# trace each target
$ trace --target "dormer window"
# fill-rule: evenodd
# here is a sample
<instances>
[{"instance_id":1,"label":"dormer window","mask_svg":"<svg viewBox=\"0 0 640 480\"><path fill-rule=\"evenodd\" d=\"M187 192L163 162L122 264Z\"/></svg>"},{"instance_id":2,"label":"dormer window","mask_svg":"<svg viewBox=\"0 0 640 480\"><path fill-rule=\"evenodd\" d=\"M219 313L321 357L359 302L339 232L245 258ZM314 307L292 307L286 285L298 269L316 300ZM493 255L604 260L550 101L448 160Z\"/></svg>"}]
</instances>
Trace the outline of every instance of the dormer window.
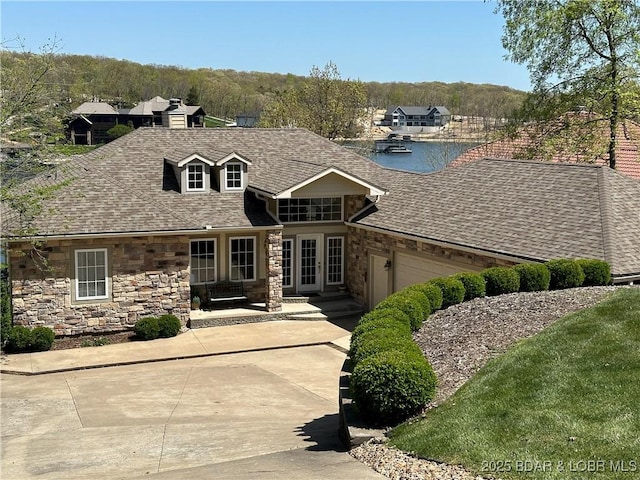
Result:
<instances>
[{"instance_id":1,"label":"dormer window","mask_svg":"<svg viewBox=\"0 0 640 480\"><path fill-rule=\"evenodd\" d=\"M187 191L191 192L196 191L205 191L205 169L203 164L194 163L187 166Z\"/></svg>"},{"instance_id":2,"label":"dormer window","mask_svg":"<svg viewBox=\"0 0 640 480\"><path fill-rule=\"evenodd\" d=\"M243 164L236 162L229 162L225 164L225 168L226 190L239 190L243 189L243 174Z\"/></svg>"}]
</instances>

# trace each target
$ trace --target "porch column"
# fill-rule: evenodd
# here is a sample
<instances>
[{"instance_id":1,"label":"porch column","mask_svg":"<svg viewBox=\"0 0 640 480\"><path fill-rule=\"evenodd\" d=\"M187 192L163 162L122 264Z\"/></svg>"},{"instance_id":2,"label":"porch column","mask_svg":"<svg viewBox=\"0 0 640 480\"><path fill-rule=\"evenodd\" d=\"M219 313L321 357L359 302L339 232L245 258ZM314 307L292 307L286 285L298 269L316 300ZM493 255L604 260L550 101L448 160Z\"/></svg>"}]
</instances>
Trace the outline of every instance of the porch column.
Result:
<instances>
[{"instance_id":1,"label":"porch column","mask_svg":"<svg viewBox=\"0 0 640 480\"><path fill-rule=\"evenodd\" d=\"M266 283L265 287L266 293L265 304L268 312L277 312L282 310L282 230L271 230L266 232L265 247L266 269Z\"/></svg>"}]
</instances>

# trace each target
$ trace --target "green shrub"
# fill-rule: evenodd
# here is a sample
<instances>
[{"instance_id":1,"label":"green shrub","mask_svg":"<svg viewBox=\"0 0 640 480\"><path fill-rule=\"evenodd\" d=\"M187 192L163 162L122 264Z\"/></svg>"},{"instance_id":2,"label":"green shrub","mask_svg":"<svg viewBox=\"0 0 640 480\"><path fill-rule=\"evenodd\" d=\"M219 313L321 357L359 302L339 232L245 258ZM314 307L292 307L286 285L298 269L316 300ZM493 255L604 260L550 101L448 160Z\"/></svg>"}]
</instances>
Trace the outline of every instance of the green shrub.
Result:
<instances>
[{"instance_id":1,"label":"green shrub","mask_svg":"<svg viewBox=\"0 0 640 480\"><path fill-rule=\"evenodd\" d=\"M395 350L391 350L376 354L364 360L356 365L350 379L350 387L356 407L364 419L374 426L386 426L395 425L420 412L434 396L437 382L436 376L430 364L424 356Z\"/></svg>"},{"instance_id":2,"label":"green shrub","mask_svg":"<svg viewBox=\"0 0 640 480\"><path fill-rule=\"evenodd\" d=\"M525 263L516 265L511 269L515 270L519 277L520 284L519 289L520 292L528 292L545 291L549 289L550 279L550 272L546 265L539 263Z\"/></svg>"},{"instance_id":3,"label":"green shrub","mask_svg":"<svg viewBox=\"0 0 640 480\"><path fill-rule=\"evenodd\" d=\"M426 282L424 283L416 284L408 288L412 288L421 291L429 300L432 311L435 311L441 309L443 304L443 297L442 290L436 285Z\"/></svg>"},{"instance_id":4,"label":"green shrub","mask_svg":"<svg viewBox=\"0 0 640 480\"><path fill-rule=\"evenodd\" d=\"M159 337L164 338L175 337L179 332L181 328L181 324L179 319L175 315L169 314L165 314L158 318Z\"/></svg>"},{"instance_id":5,"label":"green shrub","mask_svg":"<svg viewBox=\"0 0 640 480\"><path fill-rule=\"evenodd\" d=\"M410 334L406 335L401 333L396 330L381 327L363 334L352 340L349 355L354 365L356 365L365 359L378 353L391 350L399 350L416 354L422 355L420 348L413 340Z\"/></svg>"},{"instance_id":6,"label":"green shrub","mask_svg":"<svg viewBox=\"0 0 640 480\"><path fill-rule=\"evenodd\" d=\"M428 297L424 293L421 289L416 288L415 289L413 285L402 290L400 293L411 296L419 302L421 306L423 314L423 320L429 317L432 312L432 308Z\"/></svg>"},{"instance_id":7,"label":"green shrub","mask_svg":"<svg viewBox=\"0 0 640 480\"><path fill-rule=\"evenodd\" d=\"M53 344L55 337L54 331L50 328L42 326L39 326L34 328L31 332L31 337L30 350L37 351L46 351L50 350Z\"/></svg>"},{"instance_id":8,"label":"green shrub","mask_svg":"<svg viewBox=\"0 0 640 480\"><path fill-rule=\"evenodd\" d=\"M12 326L7 335L5 347L7 352L21 352L26 351L30 348L32 337L30 329L22 325Z\"/></svg>"},{"instance_id":9,"label":"green shrub","mask_svg":"<svg viewBox=\"0 0 640 480\"><path fill-rule=\"evenodd\" d=\"M610 265L604 261L596 259L577 259L577 262L580 266L585 274L585 278L582 284L584 286L599 286L611 284L611 276Z\"/></svg>"},{"instance_id":10,"label":"green shrub","mask_svg":"<svg viewBox=\"0 0 640 480\"><path fill-rule=\"evenodd\" d=\"M464 300L465 292L464 284L459 280L452 277L438 277L427 282L438 287L442 293L442 309L461 303Z\"/></svg>"},{"instance_id":11,"label":"green shrub","mask_svg":"<svg viewBox=\"0 0 640 480\"><path fill-rule=\"evenodd\" d=\"M367 313L362 316L358 322L358 326L377 320L381 318L386 318L390 317L404 323L410 328L410 319L408 315L402 311L396 308L392 308L380 307L381 308L376 308Z\"/></svg>"},{"instance_id":12,"label":"green shrub","mask_svg":"<svg viewBox=\"0 0 640 480\"><path fill-rule=\"evenodd\" d=\"M493 296L510 293L519 292L520 280L518 273L513 268L505 267L491 267L480 272L486 282L486 294L489 296Z\"/></svg>"},{"instance_id":13,"label":"green shrub","mask_svg":"<svg viewBox=\"0 0 640 480\"><path fill-rule=\"evenodd\" d=\"M550 272L550 289L553 290L573 288L581 286L585 280L585 275L580 265L576 260L568 259L555 259L545 263Z\"/></svg>"},{"instance_id":14,"label":"green shrub","mask_svg":"<svg viewBox=\"0 0 640 480\"><path fill-rule=\"evenodd\" d=\"M407 295L401 291L391 295L377 305L374 310L386 308L395 308L403 312L409 317L411 329L415 332L421 328L424 318L421 303L416 297L415 295Z\"/></svg>"},{"instance_id":15,"label":"green shrub","mask_svg":"<svg viewBox=\"0 0 640 480\"><path fill-rule=\"evenodd\" d=\"M393 329L405 336L411 338L411 329L408 322L390 315L388 316L380 316L376 318L373 318L363 323L359 322L351 333L351 340L352 342L360 336L366 333L380 328L387 329ZM385 309L390 313L393 312L389 309Z\"/></svg>"},{"instance_id":16,"label":"green shrub","mask_svg":"<svg viewBox=\"0 0 640 480\"><path fill-rule=\"evenodd\" d=\"M12 310L10 289L8 279L4 277L4 272L0 271L0 346L4 344L12 327Z\"/></svg>"},{"instance_id":17,"label":"green shrub","mask_svg":"<svg viewBox=\"0 0 640 480\"><path fill-rule=\"evenodd\" d=\"M158 321L158 317L146 317L137 321L134 326L134 330L136 337L142 340L151 340L155 339L159 337L160 330Z\"/></svg>"},{"instance_id":18,"label":"green shrub","mask_svg":"<svg viewBox=\"0 0 640 480\"><path fill-rule=\"evenodd\" d=\"M462 272L452 276L452 277L461 281L464 287L465 292L464 295L464 302L479 297L484 297L486 294L486 281L480 274L472 272Z\"/></svg>"}]
</instances>

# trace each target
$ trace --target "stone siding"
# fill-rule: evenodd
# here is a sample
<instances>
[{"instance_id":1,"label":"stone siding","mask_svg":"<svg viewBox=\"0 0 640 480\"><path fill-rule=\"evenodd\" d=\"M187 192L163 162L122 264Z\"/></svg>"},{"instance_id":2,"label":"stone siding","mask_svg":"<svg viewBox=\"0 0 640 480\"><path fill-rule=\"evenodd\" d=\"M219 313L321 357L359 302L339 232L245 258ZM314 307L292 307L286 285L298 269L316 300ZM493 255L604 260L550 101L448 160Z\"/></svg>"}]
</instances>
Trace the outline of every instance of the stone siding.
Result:
<instances>
[{"instance_id":1,"label":"stone siding","mask_svg":"<svg viewBox=\"0 0 640 480\"><path fill-rule=\"evenodd\" d=\"M440 246L433 244L349 226L347 239L348 245L347 270L347 288L356 301L366 305L368 300L369 290L367 281L370 253L392 256L394 252L400 252L422 254L431 256L436 260L443 263L452 262L471 265L481 268L500 266L511 266L517 263L488 256Z\"/></svg>"},{"instance_id":2,"label":"stone siding","mask_svg":"<svg viewBox=\"0 0 640 480\"><path fill-rule=\"evenodd\" d=\"M278 312L282 310L282 299L283 295L282 288L282 230L273 230L267 232L265 243L266 275L266 296L265 301L267 312Z\"/></svg>"},{"instance_id":3,"label":"stone siding","mask_svg":"<svg viewBox=\"0 0 640 480\"><path fill-rule=\"evenodd\" d=\"M169 313L176 315L184 326L188 322L190 310L189 277L189 237L183 236L162 237L143 236L118 239L56 240L47 243L42 250L49 266L45 271L37 267L30 254L31 248L29 244L13 245L10 254L10 271L12 287L14 323L33 327L41 325L53 328L56 335L64 335L124 331L132 328L136 321L145 316L156 316ZM108 299L93 301L75 301L72 297L74 277L74 250L106 247L108 254L108 267L111 280Z\"/></svg>"}]
</instances>

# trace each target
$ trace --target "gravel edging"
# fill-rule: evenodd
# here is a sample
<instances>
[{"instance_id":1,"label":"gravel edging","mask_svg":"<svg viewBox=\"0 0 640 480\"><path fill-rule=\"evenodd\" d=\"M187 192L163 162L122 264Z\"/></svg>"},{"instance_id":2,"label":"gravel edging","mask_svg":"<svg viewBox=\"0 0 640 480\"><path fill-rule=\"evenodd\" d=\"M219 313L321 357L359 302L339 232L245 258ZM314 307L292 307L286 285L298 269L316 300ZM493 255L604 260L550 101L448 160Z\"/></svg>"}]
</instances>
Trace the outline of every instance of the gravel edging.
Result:
<instances>
[{"instance_id":1,"label":"gravel edging","mask_svg":"<svg viewBox=\"0 0 640 480\"><path fill-rule=\"evenodd\" d=\"M448 398L491 359L501 354L511 345L522 339L533 336L559 319L573 312L594 306L602 301L618 288L639 288L636 286L600 286L551 291L514 293L493 297L478 298L438 311L431 315L420 330L414 334L414 339L431 363L440 382L434 400L427 408L432 408ZM486 480L480 476L475 476L462 467L421 459L387 446L385 438L376 438L349 451L351 455L376 471L394 480Z\"/></svg>"}]
</instances>

